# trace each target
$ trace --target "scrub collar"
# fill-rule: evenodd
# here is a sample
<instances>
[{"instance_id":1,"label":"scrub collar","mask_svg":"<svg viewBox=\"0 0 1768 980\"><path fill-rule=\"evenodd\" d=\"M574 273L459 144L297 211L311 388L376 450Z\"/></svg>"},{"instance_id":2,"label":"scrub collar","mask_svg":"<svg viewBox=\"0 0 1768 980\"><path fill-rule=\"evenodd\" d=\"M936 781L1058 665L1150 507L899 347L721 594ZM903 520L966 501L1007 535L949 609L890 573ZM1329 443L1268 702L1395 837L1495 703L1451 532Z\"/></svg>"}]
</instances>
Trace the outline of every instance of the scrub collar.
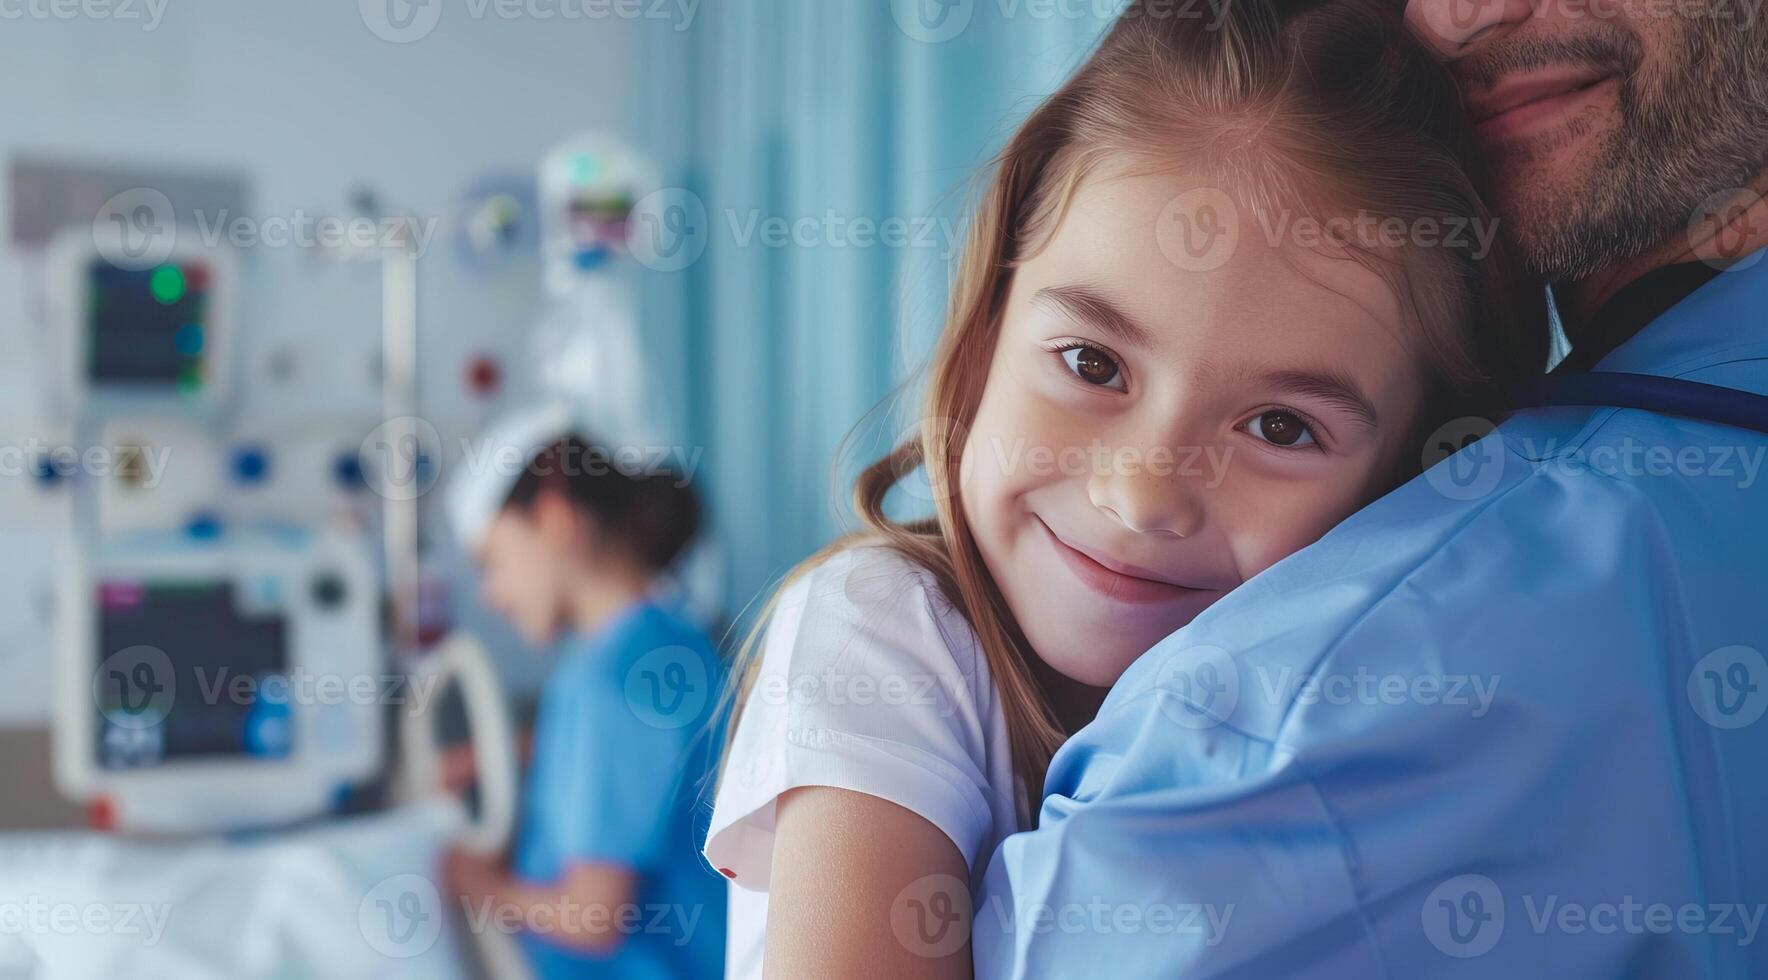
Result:
<instances>
[{"instance_id":1,"label":"scrub collar","mask_svg":"<svg viewBox=\"0 0 1768 980\"><path fill-rule=\"evenodd\" d=\"M1702 260L1665 266L1651 271L1625 286L1606 301L1580 329L1570 352L1554 370L1555 375L1591 371L1602 358L1725 270Z\"/></svg>"}]
</instances>

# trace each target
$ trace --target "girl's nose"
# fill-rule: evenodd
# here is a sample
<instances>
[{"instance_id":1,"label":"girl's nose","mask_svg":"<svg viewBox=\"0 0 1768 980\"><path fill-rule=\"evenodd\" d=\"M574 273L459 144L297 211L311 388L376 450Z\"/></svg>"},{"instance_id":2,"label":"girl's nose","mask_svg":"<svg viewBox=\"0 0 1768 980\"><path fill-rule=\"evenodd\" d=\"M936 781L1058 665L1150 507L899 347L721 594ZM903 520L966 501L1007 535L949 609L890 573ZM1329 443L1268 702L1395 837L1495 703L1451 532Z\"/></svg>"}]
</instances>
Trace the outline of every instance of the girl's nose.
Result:
<instances>
[{"instance_id":1,"label":"girl's nose","mask_svg":"<svg viewBox=\"0 0 1768 980\"><path fill-rule=\"evenodd\" d=\"M1197 533L1205 523L1203 503L1191 481L1181 476L1147 472L1097 474L1089 479L1088 492L1091 502L1109 517L1131 530L1144 534L1188 537Z\"/></svg>"}]
</instances>

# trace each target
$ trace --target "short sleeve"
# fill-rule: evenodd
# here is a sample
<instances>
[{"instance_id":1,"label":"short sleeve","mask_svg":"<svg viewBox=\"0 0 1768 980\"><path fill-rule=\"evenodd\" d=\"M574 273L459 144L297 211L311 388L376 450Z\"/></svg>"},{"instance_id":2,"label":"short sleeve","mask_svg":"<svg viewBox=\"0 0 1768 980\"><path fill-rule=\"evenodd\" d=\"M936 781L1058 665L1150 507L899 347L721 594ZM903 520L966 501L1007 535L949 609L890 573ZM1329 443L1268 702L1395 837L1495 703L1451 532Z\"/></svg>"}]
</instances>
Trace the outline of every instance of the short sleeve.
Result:
<instances>
[{"instance_id":1,"label":"short sleeve","mask_svg":"<svg viewBox=\"0 0 1768 980\"><path fill-rule=\"evenodd\" d=\"M663 658L711 660L709 652L650 636L638 638L627 656L576 665L547 707L550 713L535 750L537 764L544 764L536 783L547 846L561 870L573 863L606 863L640 870L658 863L667 852L683 842L668 839L691 741L700 728L684 711L671 716L653 711L632 682L642 680L648 665ZM710 683L711 667L689 674L697 684Z\"/></svg>"},{"instance_id":2,"label":"short sleeve","mask_svg":"<svg viewBox=\"0 0 1768 980\"><path fill-rule=\"evenodd\" d=\"M938 590L929 572L884 547L862 547L836 553L785 590L764 636L761 653L721 775L705 852L710 864L741 887L766 891L773 843L775 800L787 790L807 786L838 787L888 800L925 818L948 836L973 868L992 826L983 710L995 697L970 627Z\"/></svg>"}]
</instances>

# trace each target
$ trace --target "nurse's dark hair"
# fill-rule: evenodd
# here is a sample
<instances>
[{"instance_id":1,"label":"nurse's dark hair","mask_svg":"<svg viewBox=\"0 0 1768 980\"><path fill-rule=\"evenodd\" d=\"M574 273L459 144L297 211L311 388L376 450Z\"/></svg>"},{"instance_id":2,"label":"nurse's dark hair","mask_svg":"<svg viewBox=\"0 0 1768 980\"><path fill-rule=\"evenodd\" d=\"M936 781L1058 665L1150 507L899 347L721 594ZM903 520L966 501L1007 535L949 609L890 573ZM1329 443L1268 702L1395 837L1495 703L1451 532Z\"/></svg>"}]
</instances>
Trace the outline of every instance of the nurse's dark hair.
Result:
<instances>
[{"instance_id":1,"label":"nurse's dark hair","mask_svg":"<svg viewBox=\"0 0 1768 980\"><path fill-rule=\"evenodd\" d=\"M599 534L608 536L647 572L658 572L669 567L698 532L701 518L698 496L687 480L671 470L635 467L608 448L572 433L555 441L534 455L509 492L503 507L529 512L542 494L555 492L594 522Z\"/></svg>"},{"instance_id":2,"label":"nurse's dark hair","mask_svg":"<svg viewBox=\"0 0 1768 980\"><path fill-rule=\"evenodd\" d=\"M865 541L888 544L930 570L976 631L1003 704L1014 763L1026 800L1037 801L1048 761L1066 736L1033 671L1036 658L987 569L963 513L959 461L981 398L1016 267L1046 245L1082 181L1095 172L1198 175L1265 223L1305 216L1321 222L1352 215L1408 231L1396 241L1349 240L1334 253L1369 266L1391 283L1415 329L1398 339L1416 353L1433 383L1410 457L1415 473L1426 433L1458 415L1490 415L1506 382L1544 370L1548 342L1543 291L1520 275L1504 243L1467 233L1497 227L1475 189L1470 131L1453 80L1403 24L1397 0L1226 0L1219 10L1155 1L1130 3L1083 65L1028 116L993 162L951 281L945 327L931 359L918 431L864 471L855 484L855 505L865 529L835 542L792 572L792 578L836 551ZM936 512L921 520L898 521L885 514L886 495L916 470L925 470ZM1439 234L1429 241L1417 233L1432 221ZM1241 248L1263 228L1243 227ZM752 648L768 613L762 613L747 647ZM738 663L739 684L751 673Z\"/></svg>"}]
</instances>

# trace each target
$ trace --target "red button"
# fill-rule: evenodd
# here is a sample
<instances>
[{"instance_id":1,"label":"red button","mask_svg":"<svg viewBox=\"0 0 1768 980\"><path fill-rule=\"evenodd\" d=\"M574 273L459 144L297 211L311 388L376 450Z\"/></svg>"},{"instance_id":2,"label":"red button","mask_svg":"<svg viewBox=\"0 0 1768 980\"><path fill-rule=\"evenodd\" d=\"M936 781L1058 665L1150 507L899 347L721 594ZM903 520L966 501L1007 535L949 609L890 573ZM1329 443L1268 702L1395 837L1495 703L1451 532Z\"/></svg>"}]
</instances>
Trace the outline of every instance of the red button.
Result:
<instances>
[{"instance_id":1,"label":"red button","mask_svg":"<svg viewBox=\"0 0 1768 980\"><path fill-rule=\"evenodd\" d=\"M735 880L736 874L733 870L726 868L717 868L719 873L728 879Z\"/></svg>"},{"instance_id":2,"label":"red button","mask_svg":"<svg viewBox=\"0 0 1768 980\"><path fill-rule=\"evenodd\" d=\"M101 831L110 831L115 829L116 823L115 807L109 797L100 797L95 799L88 805L87 814L90 825L93 829Z\"/></svg>"},{"instance_id":3,"label":"red button","mask_svg":"<svg viewBox=\"0 0 1768 980\"><path fill-rule=\"evenodd\" d=\"M497 360L489 355L480 354L469 361L466 371L467 386L472 393L480 397L488 397L496 393L501 383L501 369Z\"/></svg>"}]
</instances>

